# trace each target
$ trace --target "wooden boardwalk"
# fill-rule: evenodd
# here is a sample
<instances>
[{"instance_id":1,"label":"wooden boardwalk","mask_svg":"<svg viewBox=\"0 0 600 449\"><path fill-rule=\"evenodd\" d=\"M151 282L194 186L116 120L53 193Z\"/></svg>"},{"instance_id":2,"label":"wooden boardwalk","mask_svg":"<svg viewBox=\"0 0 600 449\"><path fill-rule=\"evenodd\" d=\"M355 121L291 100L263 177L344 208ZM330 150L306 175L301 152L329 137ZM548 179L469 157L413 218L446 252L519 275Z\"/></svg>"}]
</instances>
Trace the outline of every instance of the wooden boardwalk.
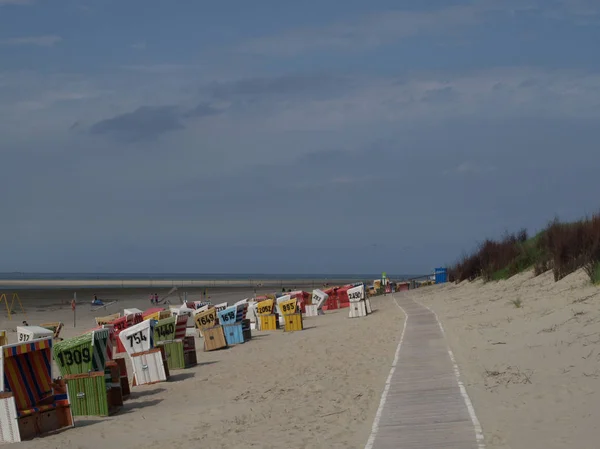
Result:
<instances>
[{"instance_id":1,"label":"wooden boardwalk","mask_svg":"<svg viewBox=\"0 0 600 449\"><path fill-rule=\"evenodd\" d=\"M407 315L401 342L382 396L382 400L373 425L373 431L365 449L483 449L484 445L480 429L469 399L459 379L458 371L437 318L433 312L410 299L405 295L397 294L394 299Z\"/></svg>"}]
</instances>

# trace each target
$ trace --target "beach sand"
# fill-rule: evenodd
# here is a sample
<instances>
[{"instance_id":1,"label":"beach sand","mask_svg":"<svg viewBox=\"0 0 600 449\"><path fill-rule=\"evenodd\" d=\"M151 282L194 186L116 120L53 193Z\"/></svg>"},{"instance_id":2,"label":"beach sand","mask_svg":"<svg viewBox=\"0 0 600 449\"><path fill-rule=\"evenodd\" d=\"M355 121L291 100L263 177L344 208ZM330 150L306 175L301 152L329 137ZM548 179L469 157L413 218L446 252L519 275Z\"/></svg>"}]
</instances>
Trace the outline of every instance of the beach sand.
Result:
<instances>
[{"instance_id":1,"label":"beach sand","mask_svg":"<svg viewBox=\"0 0 600 449\"><path fill-rule=\"evenodd\" d=\"M579 271L555 283L550 272L535 278L530 271L507 280L485 284L480 281L455 285L435 286L409 292L412 298L434 310L442 323L484 432L486 447L490 449L588 449L600 447L600 409L598 405L600 390L600 311L598 307L600 288L591 285L586 275Z\"/></svg>"},{"instance_id":2,"label":"beach sand","mask_svg":"<svg viewBox=\"0 0 600 449\"><path fill-rule=\"evenodd\" d=\"M388 296L373 299L374 313L366 318L348 319L348 309L328 312L323 316L305 318L305 330L300 332L254 332L250 342L221 351L202 352L202 339L196 338L199 366L174 372L170 382L132 388L132 397L118 414L107 418L76 418L76 427L20 444L20 448L90 448L112 445L121 449L136 448L185 448L192 447L215 448L363 448L366 443L404 321L403 315ZM101 316L133 307L145 309L150 307L147 290L116 289L96 292L99 298L120 300L106 311L90 312L90 298L80 298L75 329L70 304L72 291L20 291L26 310L28 324L35 325L45 321L62 321L66 324L61 336L69 338L95 326L93 316ZM213 303L231 302L253 295L252 291L236 289L221 289L208 292ZM17 313L10 322L3 317L0 329L7 329L11 343L17 339L13 331L24 317ZM200 300L201 290L188 293L189 300Z\"/></svg>"}]
</instances>

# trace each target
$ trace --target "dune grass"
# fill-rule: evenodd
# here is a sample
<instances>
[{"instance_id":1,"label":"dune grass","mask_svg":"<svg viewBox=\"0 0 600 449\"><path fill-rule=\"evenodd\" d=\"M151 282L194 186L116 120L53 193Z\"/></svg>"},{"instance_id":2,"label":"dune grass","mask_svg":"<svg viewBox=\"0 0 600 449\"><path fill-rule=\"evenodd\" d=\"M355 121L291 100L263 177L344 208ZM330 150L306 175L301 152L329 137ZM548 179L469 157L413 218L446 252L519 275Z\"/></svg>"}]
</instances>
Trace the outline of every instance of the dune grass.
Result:
<instances>
[{"instance_id":1,"label":"dune grass","mask_svg":"<svg viewBox=\"0 0 600 449\"><path fill-rule=\"evenodd\" d=\"M600 284L600 213L579 221L568 223L562 223L557 219L550 222L546 228L530 239L525 229L515 234L507 234L500 240L485 240L471 255L465 255L455 264L448 268L450 281L459 282L482 277L486 282L507 279L521 272L533 268L536 276L552 269L555 281L559 280L578 269L583 268L593 283Z\"/></svg>"}]
</instances>

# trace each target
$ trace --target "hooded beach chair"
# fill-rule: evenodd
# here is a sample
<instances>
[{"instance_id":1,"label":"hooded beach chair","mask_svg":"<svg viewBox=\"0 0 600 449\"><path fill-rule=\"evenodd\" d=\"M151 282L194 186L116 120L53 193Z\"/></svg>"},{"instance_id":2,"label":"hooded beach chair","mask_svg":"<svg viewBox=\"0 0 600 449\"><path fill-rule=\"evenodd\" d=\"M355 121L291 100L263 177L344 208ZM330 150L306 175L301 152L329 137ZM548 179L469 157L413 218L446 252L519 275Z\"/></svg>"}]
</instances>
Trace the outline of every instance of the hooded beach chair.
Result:
<instances>
[{"instance_id":1,"label":"hooded beach chair","mask_svg":"<svg viewBox=\"0 0 600 449\"><path fill-rule=\"evenodd\" d=\"M55 345L54 350L54 358L64 378L72 401L73 416L107 416L115 412L122 403L122 399L113 399L114 394L109 394L113 387L120 389L120 382L113 386L114 373L106 367L107 361L107 348L110 344L110 329L97 329L80 336L65 340Z\"/></svg>"},{"instance_id":2,"label":"hooded beach chair","mask_svg":"<svg viewBox=\"0 0 600 449\"><path fill-rule=\"evenodd\" d=\"M43 323L39 326L50 330L54 333L53 338L54 340L58 341L62 340L60 337L60 333L63 327L63 323L61 322L51 322L47 323Z\"/></svg>"},{"instance_id":3,"label":"hooded beach chair","mask_svg":"<svg viewBox=\"0 0 600 449\"><path fill-rule=\"evenodd\" d=\"M157 321L151 320L145 320L124 329L120 332L118 337L120 345L129 356L133 366L133 386L156 383L168 380L169 375L168 368L168 364L163 347L155 347L154 342L154 331ZM175 321L174 317L163 320L162 321L170 320ZM173 328L174 333L174 324L172 324Z\"/></svg>"},{"instance_id":4,"label":"hooded beach chair","mask_svg":"<svg viewBox=\"0 0 600 449\"><path fill-rule=\"evenodd\" d=\"M0 408L0 442L16 442L30 439L63 428L73 426L73 421L68 393L64 387L52 381L52 338L46 338L31 342L8 345L3 346L0 351L0 366L1 370L0 385L0 400L3 404Z\"/></svg>"},{"instance_id":5,"label":"hooded beach chair","mask_svg":"<svg viewBox=\"0 0 600 449\"><path fill-rule=\"evenodd\" d=\"M121 317L121 314L118 312L107 316L99 317L95 317L96 325L101 326L105 324L111 323Z\"/></svg>"},{"instance_id":6,"label":"hooded beach chair","mask_svg":"<svg viewBox=\"0 0 600 449\"><path fill-rule=\"evenodd\" d=\"M195 341L194 336L186 336L188 317L185 315L178 316L158 321L155 327L154 335L154 339L158 346L163 346L169 370L185 369L197 364ZM172 332L165 332L163 329L171 330L170 326L174 326Z\"/></svg>"}]
</instances>

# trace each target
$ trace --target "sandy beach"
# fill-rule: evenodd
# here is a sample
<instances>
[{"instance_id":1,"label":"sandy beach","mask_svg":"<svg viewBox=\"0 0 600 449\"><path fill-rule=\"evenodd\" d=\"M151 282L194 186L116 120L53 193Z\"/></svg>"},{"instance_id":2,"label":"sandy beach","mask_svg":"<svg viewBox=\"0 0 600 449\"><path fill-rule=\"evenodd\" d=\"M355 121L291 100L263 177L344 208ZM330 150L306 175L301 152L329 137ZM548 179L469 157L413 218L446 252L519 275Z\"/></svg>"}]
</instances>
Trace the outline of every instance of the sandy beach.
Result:
<instances>
[{"instance_id":1,"label":"sandy beach","mask_svg":"<svg viewBox=\"0 0 600 449\"><path fill-rule=\"evenodd\" d=\"M600 288L591 285L585 273L579 271L555 283L551 271L535 278L532 272L523 273L508 280L484 284L480 281L427 288L410 292L412 298L436 312L445 329L449 343L456 357L464 381L484 431L486 447L494 449L590 449L598 446L600 410L597 405L600 380L600 311L597 306Z\"/></svg>"},{"instance_id":2,"label":"sandy beach","mask_svg":"<svg viewBox=\"0 0 600 449\"><path fill-rule=\"evenodd\" d=\"M301 332L254 332L251 342L214 352L202 352L202 339L196 338L199 366L176 372L168 383L133 388L132 397L118 414L108 418L76 418L76 427L48 436L19 444L23 448L90 448L113 444L123 449L140 447L173 448L199 447L212 448L363 448L367 440L405 317L388 296L373 299L374 314L362 319L348 319L348 309L327 312L324 316L305 318L305 330ZM75 329L70 305L71 291L34 291L20 292L26 309L29 325L58 320L65 322L63 337L76 335L95 326L93 317L120 311L125 307L149 308L148 290L111 289L96 292L101 299L119 299L108 311L90 312L90 297L80 301ZM235 301L252 295L252 291L237 289L223 289L209 292L213 303ZM19 313L8 322L4 313L0 327L7 330L12 343L17 335L12 331L23 319ZM189 299L200 299L202 291L188 291Z\"/></svg>"}]
</instances>

